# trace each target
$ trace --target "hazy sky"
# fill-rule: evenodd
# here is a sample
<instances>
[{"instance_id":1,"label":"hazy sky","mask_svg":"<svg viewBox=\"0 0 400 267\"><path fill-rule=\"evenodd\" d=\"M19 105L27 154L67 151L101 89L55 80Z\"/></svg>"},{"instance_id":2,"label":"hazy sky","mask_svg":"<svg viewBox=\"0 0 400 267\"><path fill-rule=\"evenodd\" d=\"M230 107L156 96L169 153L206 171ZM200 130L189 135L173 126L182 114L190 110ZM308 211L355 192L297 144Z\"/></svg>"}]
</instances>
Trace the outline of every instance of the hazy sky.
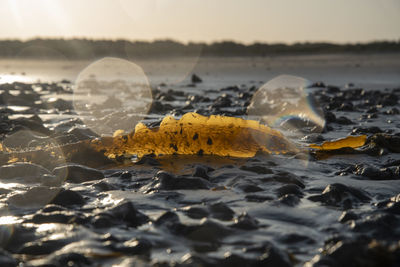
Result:
<instances>
[{"instance_id":1,"label":"hazy sky","mask_svg":"<svg viewBox=\"0 0 400 267\"><path fill-rule=\"evenodd\" d=\"M0 38L62 37L116 38L148 40L168 38L184 41L203 41L234 40L247 43L257 41L272 42L321 41L346 42L362 42L374 40L400 40L400 0L0 0Z\"/></svg>"}]
</instances>

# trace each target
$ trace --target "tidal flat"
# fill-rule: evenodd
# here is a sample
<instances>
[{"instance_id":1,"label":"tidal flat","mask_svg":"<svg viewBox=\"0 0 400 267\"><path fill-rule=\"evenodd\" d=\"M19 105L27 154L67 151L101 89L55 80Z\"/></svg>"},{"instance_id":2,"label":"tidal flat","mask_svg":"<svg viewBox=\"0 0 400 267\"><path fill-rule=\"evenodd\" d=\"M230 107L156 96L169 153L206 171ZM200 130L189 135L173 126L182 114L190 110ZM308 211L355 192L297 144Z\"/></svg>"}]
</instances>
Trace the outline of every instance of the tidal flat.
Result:
<instances>
[{"instance_id":1,"label":"tidal flat","mask_svg":"<svg viewBox=\"0 0 400 267\"><path fill-rule=\"evenodd\" d=\"M257 91L274 76L285 73L300 76L311 81L307 88L307 100L302 107L323 117L323 127L317 130L298 111L298 116L278 116L276 126L291 140L302 147L351 135L367 135L368 140L385 135L390 142L378 142L371 153L349 154L343 153L319 159L311 153L260 155L248 158L219 157L211 155L151 155L115 164L93 167L94 158L68 158L56 149L40 164L10 161L0 166L0 266L304 266L400 266L400 70L396 56L331 56L287 57L276 59L217 59L186 60L175 63L176 77L169 75L169 69L147 63L140 64L148 78L152 101L142 121L147 125L156 127L165 116L171 115L177 118L188 112L196 112L205 116L218 115L256 119L256 115L247 114ZM39 151L45 145L57 146L98 137L102 134L85 126L85 117L74 109L74 93L80 68L86 66L88 62L63 62L60 69L44 68L55 63L42 62L42 67L22 68L14 61L8 61L8 66L0 80L0 130L2 146Z\"/></svg>"}]
</instances>

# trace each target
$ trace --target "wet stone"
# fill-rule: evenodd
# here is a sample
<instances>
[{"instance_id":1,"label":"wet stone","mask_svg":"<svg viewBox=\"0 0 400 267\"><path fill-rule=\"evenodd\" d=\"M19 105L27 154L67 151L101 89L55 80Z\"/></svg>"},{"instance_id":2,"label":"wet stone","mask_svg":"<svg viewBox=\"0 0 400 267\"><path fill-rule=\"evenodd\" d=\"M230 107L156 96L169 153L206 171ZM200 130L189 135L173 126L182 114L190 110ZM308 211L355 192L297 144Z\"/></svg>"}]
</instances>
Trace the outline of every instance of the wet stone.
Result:
<instances>
[{"instance_id":1,"label":"wet stone","mask_svg":"<svg viewBox=\"0 0 400 267\"><path fill-rule=\"evenodd\" d=\"M289 233L291 234L286 234L278 239L285 244L288 244L303 243L308 244L314 244L315 242L315 240L307 236L301 234L295 233Z\"/></svg>"},{"instance_id":2,"label":"wet stone","mask_svg":"<svg viewBox=\"0 0 400 267\"><path fill-rule=\"evenodd\" d=\"M23 208L32 209L40 208L51 202L56 198L59 193L60 189L58 188L53 188L45 186L38 186L29 188L26 192L18 193L11 196L8 199L9 204L16 207Z\"/></svg>"},{"instance_id":3,"label":"wet stone","mask_svg":"<svg viewBox=\"0 0 400 267\"><path fill-rule=\"evenodd\" d=\"M395 167L395 166L391 167L381 168L380 169L374 166L365 164L357 164L352 169L354 174L373 180L395 180L400 179L400 166Z\"/></svg>"},{"instance_id":4,"label":"wet stone","mask_svg":"<svg viewBox=\"0 0 400 267\"><path fill-rule=\"evenodd\" d=\"M243 192L247 193L258 192L263 191L264 190L260 187L256 185L249 182L240 182L236 184L235 183L235 188L236 188L242 191Z\"/></svg>"},{"instance_id":5,"label":"wet stone","mask_svg":"<svg viewBox=\"0 0 400 267\"><path fill-rule=\"evenodd\" d=\"M349 125L354 124L351 120L346 117L342 116L337 118L336 118L335 122L342 125Z\"/></svg>"},{"instance_id":6,"label":"wet stone","mask_svg":"<svg viewBox=\"0 0 400 267\"><path fill-rule=\"evenodd\" d=\"M79 266L90 266L93 264L92 263L88 258L81 254L74 252L69 252L62 254L56 254L52 256L46 261L49 261L43 264L45 266L74 266L72 267Z\"/></svg>"},{"instance_id":7,"label":"wet stone","mask_svg":"<svg viewBox=\"0 0 400 267\"><path fill-rule=\"evenodd\" d=\"M396 215L388 213L374 213L376 214L369 215L364 218L360 219L356 221L352 222L351 227L354 231L367 234L375 238L395 241L398 241L400 238L400 232L398 231L398 227L400 224L400 219Z\"/></svg>"},{"instance_id":8,"label":"wet stone","mask_svg":"<svg viewBox=\"0 0 400 267\"><path fill-rule=\"evenodd\" d=\"M273 197L268 195L254 194L249 194L245 196L246 201L251 202L257 202L261 203L267 201L273 200L274 199Z\"/></svg>"},{"instance_id":9,"label":"wet stone","mask_svg":"<svg viewBox=\"0 0 400 267\"><path fill-rule=\"evenodd\" d=\"M351 211L344 211L340 216L338 220L339 222L344 223L345 223L352 220L356 220L360 217L358 215Z\"/></svg>"},{"instance_id":10,"label":"wet stone","mask_svg":"<svg viewBox=\"0 0 400 267\"><path fill-rule=\"evenodd\" d=\"M210 176L209 178L208 172L213 170L214 169L208 168L205 166L204 166L199 165L195 167L195 169L193 173L193 177L199 177L203 178L207 180L209 180Z\"/></svg>"},{"instance_id":11,"label":"wet stone","mask_svg":"<svg viewBox=\"0 0 400 267\"><path fill-rule=\"evenodd\" d=\"M73 222L82 224L87 221L86 220L86 219L83 215L76 212L68 211L55 211L51 212L40 212L35 214L30 221L31 222L36 224L49 223L53 223L68 224Z\"/></svg>"},{"instance_id":12,"label":"wet stone","mask_svg":"<svg viewBox=\"0 0 400 267\"><path fill-rule=\"evenodd\" d=\"M361 190L338 183L336 183L327 186L321 194L308 197L308 199L317 202L321 202L327 205L332 206L341 207L345 209L349 209L356 205L365 202L369 202L370 198L367 193Z\"/></svg>"},{"instance_id":13,"label":"wet stone","mask_svg":"<svg viewBox=\"0 0 400 267\"><path fill-rule=\"evenodd\" d=\"M93 188L94 187L98 190L103 192L108 191L117 190L117 187L105 181L102 181L98 182L94 184L93 183Z\"/></svg>"},{"instance_id":14,"label":"wet stone","mask_svg":"<svg viewBox=\"0 0 400 267\"><path fill-rule=\"evenodd\" d=\"M399 262L399 258L396 259L395 253L398 254L398 246L388 246L377 241L363 236L353 239L346 239L326 244L321 255L317 255L309 262L305 264L306 267L319 266L342 266L346 267L357 266L396 266Z\"/></svg>"},{"instance_id":15,"label":"wet stone","mask_svg":"<svg viewBox=\"0 0 400 267\"><path fill-rule=\"evenodd\" d=\"M147 222L148 222L149 218L147 216L136 209L132 202L128 201L124 201L116 206L106 210L105 212L110 215L114 219L119 220L125 223L129 226L133 227L137 227Z\"/></svg>"},{"instance_id":16,"label":"wet stone","mask_svg":"<svg viewBox=\"0 0 400 267\"><path fill-rule=\"evenodd\" d=\"M302 189L298 186L294 184L287 184L289 185L285 185L277 189L276 192L279 198L287 194L293 194L299 197L302 197L303 195Z\"/></svg>"},{"instance_id":17,"label":"wet stone","mask_svg":"<svg viewBox=\"0 0 400 267\"><path fill-rule=\"evenodd\" d=\"M159 171L153 179L155 179L151 186L151 190L159 189L164 190L183 190L206 189L210 188L209 182L202 178L193 177L195 178L187 177L177 177L169 173L163 171Z\"/></svg>"},{"instance_id":18,"label":"wet stone","mask_svg":"<svg viewBox=\"0 0 400 267\"><path fill-rule=\"evenodd\" d=\"M258 165L254 165L250 166L245 165L240 167L241 170L253 172L259 174L272 174L273 172L272 170L266 167Z\"/></svg>"},{"instance_id":19,"label":"wet stone","mask_svg":"<svg viewBox=\"0 0 400 267\"><path fill-rule=\"evenodd\" d=\"M104 178L104 174L100 171L86 166L74 164L71 164L63 166L57 167L53 170L53 172L56 176L64 178L67 181L73 183L82 183L88 181L103 179Z\"/></svg>"},{"instance_id":20,"label":"wet stone","mask_svg":"<svg viewBox=\"0 0 400 267\"><path fill-rule=\"evenodd\" d=\"M19 178L23 181L25 180L28 182L34 182L41 181L41 176L46 175L44 174L51 175L50 171L43 167L39 165L31 163L17 162L19 163L15 163L8 165L4 165L0 167L0 179L3 180L8 180L12 179Z\"/></svg>"},{"instance_id":21,"label":"wet stone","mask_svg":"<svg viewBox=\"0 0 400 267\"><path fill-rule=\"evenodd\" d=\"M0 266L5 267L14 267L18 266L18 261L15 259L14 259L12 255L6 251L0 248Z\"/></svg>"},{"instance_id":22,"label":"wet stone","mask_svg":"<svg viewBox=\"0 0 400 267\"><path fill-rule=\"evenodd\" d=\"M120 252L131 255L149 255L152 248L152 245L150 241L146 239L142 238L136 239L138 238L135 238L130 240L126 241L121 244L116 244L112 246L111 245L112 250Z\"/></svg>"},{"instance_id":23,"label":"wet stone","mask_svg":"<svg viewBox=\"0 0 400 267\"><path fill-rule=\"evenodd\" d=\"M240 229L245 230L254 230L259 228L259 223L256 219L252 217L248 214L246 213L242 213L236 218L235 219L235 223L231 225L231 227Z\"/></svg>"},{"instance_id":24,"label":"wet stone","mask_svg":"<svg viewBox=\"0 0 400 267\"><path fill-rule=\"evenodd\" d=\"M233 231L223 225L216 222L212 220L203 218L199 225L190 225L187 227L185 237L194 241L207 242L215 243L220 241Z\"/></svg>"},{"instance_id":25,"label":"wet stone","mask_svg":"<svg viewBox=\"0 0 400 267\"><path fill-rule=\"evenodd\" d=\"M19 250L18 254L37 255L44 255L49 254L56 251L60 249L66 245L71 241L69 240L61 240L57 239L59 240L49 240L39 241L29 242L23 245L23 247Z\"/></svg>"},{"instance_id":26,"label":"wet stone","mask_svg":"<svg viewBox=\"0 0 400 267\"><path fill-rule=\"evenodd\" d=\"M225 203L219 202L220 203L215 203L208 206L208 208L212 217L223 221L229 221L233 219L234 214L235 214L233 210L226 205Z\"/></svg>"},{"instance_id":27,"label":"wet stone","mask_svg":"<svg viewBox=\"0 0 400 267\"><path fill-rule=\"evenodd\" d=\"M304 189L305 187L304 183L303 183L301 178L291 173L283 171L281 171L270 177L268 177L261 179L261 181L266 182L277 182L287 184L294 184Z\"/></svg>"},{"instance_id":28,"label":"wet stone","mask_svg":"<svg viewBox=\"0 0 400 267\"><path fill-rule=\"evenodd\" d=\"M203 207L195 206L191 206L182 209L185 214L186 215L191 218L194 219L201 219L209 216L209 212L207 208Z\"/></svg>"},{"instance_id":29,"label":"wet stone","mask_svg":"<svg viewBox=\"0 0 400 267\"><path fill-rule=\"evenodd\" d=\"M84 198L77 192L72 190L66 189L61 189L60 191L54 198L50 203L66 207L71 206L77 205L79 206L84 204L85 202Z\"/></svg>"},{"instance_id":30,"label":"wet stone","mask_svg":"<svg viewBox=\"0 0 400 267\"><path fill-rule=\"evenodd\" d=\"M293 207L299 204L300 202L300 200L298 196L291 194L286 194L278 199L278 202L283 204L289 206Z\"/></svg>"},{"instance_id":31,"label":"wet stone","mask_svg":"<svg viewBox=\"0 0 400 267\"><path fill-rule=\"evenodd\" d=\"M201 83L202 81L202 80L198 75L194 74L192 74L191 79L192 83Z\"/></svg>"}]
</instances>

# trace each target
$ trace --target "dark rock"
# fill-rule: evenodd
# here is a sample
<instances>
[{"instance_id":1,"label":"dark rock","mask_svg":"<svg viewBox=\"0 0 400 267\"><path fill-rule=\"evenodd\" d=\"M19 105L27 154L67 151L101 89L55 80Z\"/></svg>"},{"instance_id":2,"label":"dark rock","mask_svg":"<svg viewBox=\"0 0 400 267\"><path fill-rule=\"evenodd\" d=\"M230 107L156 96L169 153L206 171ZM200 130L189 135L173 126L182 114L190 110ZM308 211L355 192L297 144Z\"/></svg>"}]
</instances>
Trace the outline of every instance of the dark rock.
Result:
<instances>
[{"instance_id":1,"label":"dark rock","mask_svg":"<svg viewBox=\"0 0 400 267\"><path fill-rule=\"evenodd\" d=\"M352 103L350 102L346 102L348 103L342 103L340 107L337 109L340 111L354 111L354 107Z\"/></svg>"},{"instance_id":2,"label":"dark rock","mask_svg":"<svg viewBox=\"0 0 400 267\"><path fill-rule=\"evenodd\" d=\"M338 220L340 221L338 222L345 223L352 220L356 220L360 217L353 212L349 211L344 211L341 215Z\"/></svg>"},{"instance_id":3,"label":"dark rock","mask_svg":"<svg viewBox=\"0 0 400 267\"><path fill-rule=\"evenodd\" d=\"M0 237L0 246L7 251L14 254L18 252L24 243L30 242L38 238L34 228L27 228L19 224L15 224L12 228L12 232L9 231L9 225L0 225L0 230L3 234Z\"/></svg>"},{"instance_id":4,"label":"dark rock","mask_svg":"<svg viewBox=\"0 0 400 267\"><path fill-rule=\"evenodd\" d=\"M18 253L20 254L35 255L47 255L64 247L70 240L61 240L57 239L55 240L49 240L37 241L25 243Z\"/></svg>"},{"instance_id":5,"label":"dark rock","mask_svg":"<svg viewBox=\"0 0 400 267\"><path fill-rule=\"evenodd\" d=\"M67 131L67 133L74 135L78 140L85 140L95 138L99 136L94 132L91 130L87 128L77 127L79 126L74 126Z\"/></svg>"},{"instance_id":6,"label":"dark rock","mask_svg":"<svg viewBox=\"0 0 400 267\"><path fill-rule=\"evenodd\" d=\"M324 111L324 116L327 123L331 123L336 122L336 118L335 114L329 111L325 110Z\"/></svg>"},{"instance_id":7,"label":"dark rock","mask_svg":"<svg viewBox=\"0 0 400 267\"><path fill-rule=\"evenodd\" d=\"M315 242L315 240L307 236L301 234L295 233L289 233L291 234L286 234L282 237L279 240L284 243L287 244L301 243L310 244L314 244Z\"/></svg>"},{"instance_id":8,"label":"dark rock","mask_svg":"<svg viewBox=\"0 0 400 267\"><path fill-rule=\"evenodd\" d=\"M162 164L156 159L155 159L153 155L146 155L141 158L139 158L141 159L134 164L139 165L144 165L155 166L159 166Z\"/></svg>"},{"instance_id":9,"label":"dark rock","mask_svg":"<svg viewBox=\"0 0 400 267\"><path fill-rule=\"evenodd\" d=\"M394 107L395 108L392 108L384 112L386 115L396 115L400 114L400 110Z\"/></svg>"},{"instance_id":10,"label":"dark rock","mask_svg":"<svg viewBox=\"0 0 400 267\"><path fill-rule=\"evenodd\" d=\"M68 210L67 208L59 205L51 204L46 205L42 210L41 208L41 212L45 212L47 213L57 211L64 211Z\"/></svg>"},{"instance_id":11,"label":"dark rock","mask_svg":"<svg viewBox=\"0 0 400 267\"><path fill-rule=\"evenodd\" d=\"M30 118L21 117L16 119L12 121L15 130L18 128L24 129L28 129L34 132L35 132L46 135L46 136L50 136L52 133L49 129L44 126L42 121L38 116L34 116Z\"/></svg>"},{"instance_id":12,"label":"dark rock","mask_svg":"<svg viewBox=\"0 0 400 267\"><path fill-rule=\"evenodd\" d=\"M304 183L302 182L301 178L291 173L283 171L281 171L270 177L262 178L261 181L266 182L277 182L287 184L294 184L304 189L305 187Z\"/></svg>"},{"instance_id":13,"label":"dark rock","mask_svg":"<svg viewBox=\"0 0 400 267\"><path fill-rule=\"evenodd\" d=\"M323 203L330 206L334 206L341 207L345 209L353 208L354 204L358 204L364 202L368 202L370 199L366 192L361 190L338 183L328 185L322 193L318 195L314 195L309 197L310 200Z\"/></svg>"},{"instance_id":14,"label":"dark rock","mask_svg":"<svg viewBox=\"0 0 400 267\"><path fill-rule=\"evenodd\" d=\"M202 79L198 76L196 74L192 74L191 78L191 82L194 83L201 83L202 81Z\"/></svg>"},{"instance_id":15,"label":"dark rock","mask_svg":"<svg viewBox=\"0 0 400 267\"><path fill-rule=\"evenodd\" d=\"M215 203L208 206L210 213L212 217L220 220L227 221L232 220L234 215L235 214L233 210L231 209L225 204L221 202L217 203Z\"/></svg>"},{"instance_id":16,"label":"dark rock","mask_svg":"<svg viewBox=\"0 0 400 267\"><path fill-rule=\"evenodd\" d=\"M352 130L352 134L366 134L370 133L371 134L380 133L384 132L378 127L374 126L370 127L359 127L355 128Z\"/></svg>"},{"instance_id":17,"label":"dark rock","mask_svg":"<svg viewBox=\"0 0 400 267\"><path fill-rule=\"evenodd\" d=\"M206 166L197 165L195 168L194 173L193 171L193 176L195 177L199 177L203 178L207 180L209 180L209 178L208 174L209 168L205 167Z\"/></svg>"},{"instance_id":18,"label":"dark rock","mask_svg":"<svg viewBox=\"0 0 400 267\"><path fill-rule=\"evenodd\" d=\"M101 181L99 182L92 185L98 190L101 191L110 191L115 190L118 188L113 185L104 181Z\"/></svg>"},{"instance_id":19,"label":"dark rock","mask_svg":"<svg viewBox=\"0 0 400 267\"><path fill-rule=\"evenodd\" d=\"M152 247L152 245L150 241L146 239L142 238L136 239L138 238L134 238L134 239L126 241L122 244L117 244L114 246L112 246L112 250L120 252L131 255L149 255Z\"/></svg>"},{"instance_id":20,"label":"dark rock","mask_svg":"<svg viewBox=\"0 0 400 267\"><path fill-rule=\"evenodd\" d=\"M273 197L268 195L254 194L249 194L245 196L245 199L249 202L263 202L275 199Z\"/></svg>"},{"instance_id":21,"label":"dark rock","mask_svg":"<svg viewBox=\"0 0 400 267\"><path fill-rule=\"evenodd\" d=\"M274 172L271 169L264 166L258 165L246 166L248 165L244 165L239 168L242 170L253 172L259 174L271 174Z\"/></svg>"},{"instance_id":22,"label":"dark rock","mask_svg":"<svg viewBox=\"0 0 400 267\"><path fill-rule=\"evenodd\" d=\"M322 255L317 255L309 262L304 266L341 266L345 267L362 266L374 267L383 266L397 266L398 261L395 256L394 252L399 249L395 246L391 247L362 236L353 240L342 240L335 242L328 243L323 250Z\"/></svg>"},{"instance_id":23,"label":"dark rock","mask_svg":"<svg viewBox=\"0 0 400 267\"><path fill-rule=\"evenodd\" d=\"M216 243L220 241L232 232L230 229L216 222L209 219L203 218L199 225L194 225L188 226L185 236L187 238L195 241Z\"/></svg>"},{"instance_id":24,"label":"dark rock","mask_svg":"<svg viewBox=\"0 0 400 267\"><path fill-rule=\"evenodd\" d=\"M119 177L124 180L130 180L132 178L132 174L128 171L125 171L121 173Z\"/></svg>"},{"instance_id":25,"label":"dark rock","mask_svg":"<svg viewBox=\"0 0 400 267\"><path fill-rule=\"evenodd\" d=\"M224 95L220 96L216 99L215 100L212 105L212 108L221 108L230 107L232 104L231 96L226 94L222 94Z\"/></svg>"},{"instance_id":26,"label":"dark rock","mask_svg":"<svg viewBox=\"0 0 400 267\"><path fill-rule=\"evenodd\" d=\"M107 213L111 215L115 218L124 222L129 226L133 227L137 227L147 222L148 222L149 218L144 214L139 211L134 207L133 203L129 201L125 201L117 206L106 210Z\"/></svg>"},{"instance_id":27,"label":"dark rock","mask_svg":"<svg viewBox=\"0 0 400 267\"><path fill-rule=\"evenodd\" d=\"M37 186L29 188L26 192L17 193L13 195L8 198L8 203L13 206L20 208L35 209L40 208L51 202L59 193L60 189L58 188L53 188L45 186Z\"/></svg>"},{"instance_id":28,"label":"dark rock","mask_svg":"<svg viewBox=\"0 0 400 267\"><path fill-rule=\"evenodd\" d=\"M86 202L85 201L81 195L77 192L67 189L68 190L62 189L60 191L54 198L50 203L66 207L76 205L82 205Z\"/></svg>"},{"instance_id":29,"label":"dark rock","mask_svg":"<svg viewBox=\"0 0 400 267\"><path fill-rule=\"evenodd\" d=\"M354 124L351 120L346 117L342 116L338 118L336 118L335 122L342 125L349 125Z\"/></svg>"},{"instance_id":30,"label":"dark rock","mask_svg":"<svg viewBox=\"0 0 400 267\"><path fill-rule=\"evenodd\" d=\"M0 249L0 266L5 267L14 267L18 266L18 261L16 259L15 260L11 254L1 248Z\"/></svg>"},{"instance_id":31,"label":"dark rock","mask_svg":"<svg viewBox=\"0 0 400 267\"><path fill-rule=\"evenodd\" d=\"M396 180L400 179L400 166L394 167L381 168L379 169L373 166L364 164L358 164L354 166L354 169L353 173L370 179L373 180Z\"/></svg>"},{"instance_id":32,"label":"dark rock","mask_svg":"<svg viewBox=\"0 0 400 267\"><path fill-rule=\"evenodd\" d=\"M246 213L244 213L240 215L235 219L235 223L231 225L231 227L240 229L245 230L253 230L258 229L258 221Z\"/></svg>"},{"instance_id":33,"label":"dark rock","mask_svg":"<svg viewBox=\"0 0 400 267\"><path fill-rule=\"evenodd\" d=\"M293 207L299 204L300 202L300 200L298 196L291 194L286 194L278 199L279 203L281 203L285 205Z\"/></svg>"},{"instance_id":34,"label":"dark rock","mask_svg":"<svg viewBox=\"0 0 400 267\"><path fill-rule=\"evenodd\" d=\"M400 234L397 230L400 223L400 219L396 215L388 213L376 213L368 216L364 218L352 222L351 227L356 232L368 234L368 235L378 239L382 239L396 241L400 240Z\"/></svg>"},{"instance_id":35,"label":"dark rock","mask_svg":"<svg viewBox=\"0 0 400 267\"><path fill-rule=\"evenodd\" d=\"M41 181L41 176L45 175L46 174L51 174L51 172L43 167L39 165L31 163L17 162L19 163L15 163L8 165L4 165L0 167L0 179L3 180L7 180L17 178L28 180L31 180L31 178L35 178L38 180L36 181Z\"/></svg>"},{"instance_id":36,"label":"dark rock","mask_svg":"<svg viewBox=\"0 0 400 267\"><path fill-rule=\"evenodd\" d=\"M190 206L182 209L185 214L186 215L191 218L194 219L201 219L209 216L209 212L207 208L203 207L194 206Z\"/></svg>"},{"instance_id":37,"label":"dark rock","mask_svg":"<svg viewBox=\"0 0 400 267\"><path fill-rule=\"evenodd\" d=\"M37 224L50 223L56 223L65 224L76 223L83 224L87 221L85 217L81 214L76 212L68 211L63 211L43 212L43 210L40 212L35 213L31 219L27 221Z\"/></svg>"},{"instance_id":38,"label":"dark rock","mask_svg":"<svg viewBox=\"0 0 400 267\"><path fill-rule=\"evenodd\" d=\"M54 254L56 255L50 257L49 262L49 264L45 264L44 266L68 266L79 267L90 266L93 264L92 263L88 258L81 254L73 252L69 252L71 253L59 254Z\"/></svg>"},{"instance_id":39,"label":"dark rock","mask_svg":"<svg viewBox=\"0 0 400 267\"><path fill-rule=\"evenodd\" d=\"M72 110L73 108L73 106L71 102L58 98L57 99L53 98L48 101L47 102L45 105L47 109L52 109L54 108L59 110L60 111Z\"/></svg>"},{"instance_id":40,"label":"dark rock","mask_svg":"<svg viewBox=\"0 0 400 267\"><path fill-rule=\"evenodd\" d=\"M236 188L242 191L243 192L247 193L258 192L262 191L264 190L260 187L254 184L247 182L241 182L237 184L235 184L235 188Z\"/></svg>"},{"instance_id":41,"label":"dark rock","mask_svg":"<svg viewBox=\"0 0 400 267\"><path fill-rule=\"evenodd\" d=\"M183 190L206 189L210 188L209 182L205 179L196 177L192 178L186 177L176 177L168 173L163 171L159 171L154 178L154 182L151 187L151 190L161 189L164 190Z\"/></svg>"},{"instance_id":42,"label":"dark rock","mask_svg":"<svg viewBox=\"0 0 400 267\"><path fill-rule=\"evenodd\" d=\"M299 197L302 197L303 195L303 193L300 187L295 184L289 184L281 187L276 190L278 197L281 197L287 194L293 194Z\"/></svg>"},{"instance_id":43,"label":"dark rock","mask_svg":"<svg viewBox=\"0 0 400 267\"><path fill-rule=\"evenodd\" d=\"M104 174L100 171L99 170L80 165L74 164L68 164L70 165L59 166L61 167L56 167L53 171L53 172L56 176L64 179L69 182L76 183L82 183L87 181L103 179L104 178Z\"/></svg>"}]
</instances>

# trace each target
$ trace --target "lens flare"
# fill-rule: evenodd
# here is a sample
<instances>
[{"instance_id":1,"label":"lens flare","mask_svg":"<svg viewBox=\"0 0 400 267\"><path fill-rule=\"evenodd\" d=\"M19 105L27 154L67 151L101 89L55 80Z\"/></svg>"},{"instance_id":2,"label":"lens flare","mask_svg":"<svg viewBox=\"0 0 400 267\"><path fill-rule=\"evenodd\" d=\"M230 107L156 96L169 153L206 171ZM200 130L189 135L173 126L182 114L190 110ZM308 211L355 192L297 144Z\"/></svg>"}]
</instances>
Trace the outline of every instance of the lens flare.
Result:
<instances>
[{"instance_id":1,"label":"lens flare","mask_svg":"<svg viewBox=\"0 0 400 267\"><path fill-rule=\"evenodd\" d=\"M63 153L59 145L55 139L40 133L28 130L21 130L6 137L1 144L2 150L9 155L8 161L3 164L0 169L1 187L18 192L9 197L8 204L14 207L26 209L38 209L50 203L59 192L61 184L65 181L66 176L56 176L52 174L51 170L60 165L64 165L66 161Z\"/></svg>"},{"instance_id":2,"label":"lens flare","mask_svg":"<svg viewBox=\"0 0 400 267\"><path fill-rule=\"evenodd\" d=\"M251 102L247 110L249 117L261 120L271 127L276 128L282 131L298 132L303 134L308 133L321 132L325 126L325 122L322 109L317 104L311 93L311 82L299 77L286 75L282 75L271 80L259 88L252 98Z\"/></svg>"},{"instance_id":3,"label":"lens flare","mask_svg":"<svg viewBox=\"0 0 400 267\"><path fill-rule=\"evenodd\" d=\"M85 68L79 75L76 81L73 98L74 109L89 128L100 135L111 135L118 130L129 132L133 130L136 124L146 116L152 104L152 95L148 80L141 67L129 61L117 58L107 57L94 62Z\"/></svg>"}]
</instances>

